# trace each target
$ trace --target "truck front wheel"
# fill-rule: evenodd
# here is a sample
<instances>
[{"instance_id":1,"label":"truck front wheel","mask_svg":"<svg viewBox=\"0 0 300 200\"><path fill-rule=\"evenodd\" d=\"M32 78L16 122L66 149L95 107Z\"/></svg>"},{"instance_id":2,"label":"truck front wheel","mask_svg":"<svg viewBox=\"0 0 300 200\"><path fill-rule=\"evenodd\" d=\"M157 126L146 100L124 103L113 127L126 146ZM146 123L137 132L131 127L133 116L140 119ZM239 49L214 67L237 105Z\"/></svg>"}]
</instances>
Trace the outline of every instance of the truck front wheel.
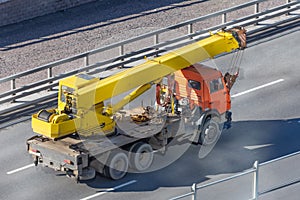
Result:
<instances>
[{"instance_id":1,"label":"truck front wheel","mask_svg":"<svg viewBox=\"0 0 300 200\"><path fill-rule=\"evenodd\" d=\"M122 152L111 152L106 164L103 172L105 176L114 180L117 180L123 178L126 174L128 170L128 162L129 164L128 158L126 154Z\"/></svg>"},{"instance_id":2,"label":"truck front wheel","mask_svg":"<svg viewBox=\"0 0 300 200\"><path fill-rule=\"evenodd\" d=\"M212 119L207 119L203 127L202 132L200 136L200 143L205 146L207 146L215 144L218 140L220 136L221 132L219 124L214 120Z\"/></svg>"},{"instance_id":3,"label":"truck front wheel","mask_svg":"<svg viewBox=\"0 0 300 200\"><path fill-rule=\"evenodd\" d=\"M130 167L138 171L144 171L148 169L151 165L153 161L153 150L151 146L151 145L148 144L143 142L140 142L133 144L129 152Z\"/></svg>"}]
</instances>

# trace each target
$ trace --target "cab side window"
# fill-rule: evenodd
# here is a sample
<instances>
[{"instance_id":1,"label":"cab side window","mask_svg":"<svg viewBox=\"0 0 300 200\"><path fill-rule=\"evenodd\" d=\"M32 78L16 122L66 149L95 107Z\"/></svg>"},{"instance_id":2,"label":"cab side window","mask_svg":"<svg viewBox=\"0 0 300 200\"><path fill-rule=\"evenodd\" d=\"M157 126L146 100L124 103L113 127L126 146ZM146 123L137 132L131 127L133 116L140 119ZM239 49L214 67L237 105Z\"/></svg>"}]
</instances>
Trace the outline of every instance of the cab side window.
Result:
<instances>
[{"instance_id":1,"label":"cab side window","mask_svg":"<svg viewBox=\"0 0 300 200\"><path fill-rule=\"evenodd\" d=\"M212 93L216 92L220 90L223 90L224 88L224 86L222 82L221 78L217 78L219 79L215 79L211 81L210 82L210 93Z\"/></svg>"},{"instance_id":2,"label":"cab side window","mask_svg":"<svg viewBox=\"0 0 300 200\"><path fill-rule=\"evenodd\" d=\"M188 83L189 87L190 87L194 89L201 90L201 86L200 82L193 80L188 80L189 85Z\"/></svg>"}]
</instances>

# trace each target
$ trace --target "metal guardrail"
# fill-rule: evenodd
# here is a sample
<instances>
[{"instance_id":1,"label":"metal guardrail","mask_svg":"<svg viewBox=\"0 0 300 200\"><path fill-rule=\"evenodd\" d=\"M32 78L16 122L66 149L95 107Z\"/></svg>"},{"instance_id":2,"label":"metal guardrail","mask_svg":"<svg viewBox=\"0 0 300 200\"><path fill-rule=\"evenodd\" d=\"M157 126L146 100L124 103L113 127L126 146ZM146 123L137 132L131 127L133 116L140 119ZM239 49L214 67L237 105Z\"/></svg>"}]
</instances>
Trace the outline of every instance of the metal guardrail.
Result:
<instances>
[{"instance_id":1,"label":"metal guardrail","mask_svg":"<svg viewBox=\"0 0 300 200\"><path fill-rule=\"evenodd\" d=\"M259 164L258 161L255 161L252 168L247 170L243 172L229 177L199 186L195 183L191 186L191 192L178 196L174 197L168 200L176 200L191 196L191 200L196 200L197 198L197 191L204 188L224 182L241 177L248 174L253 174L252 187L252 197L248 200L256 200L262 195L293 184L299 182L300 178L297 179L299 180L294 180L290 182L270 188L262 192L259 192L258 184L259 182L259 171L260 167L274 163L287 158L295 156L300 154L300 151L281 157L262 163Z\"/></svg>"},{"instance_id":2,"label":"metal guardrail","mask_svg":"<svg viewBox=\"0 0 300 200\"><path fill-rule=\"evenodd\" d=\"M11 82L11 90L0 94L0 104L8 102L13 102L18 99L43 91L46 91L58 85L58 81L61 79L84 71L93 74L125 65L144 58L146 56L154 56L164 52L172 48L167 45L172 45L176 43L177 47L182 46L193 41L191 38L195 40L201 39L201 36L209 31L217 30L225 26L241 25L244 26L254 25L266 20L279 16L284 15L299 9L300 0L284 0L285 4L260 12L260 3L270 0L255 0L250 2L246 3L227 9L203 16L174 25L133 38L120 42L115 43L101 48L96 49L44 65L11 76L5 77L0 79L0 84ZM48 78L16 88L16 80L44 70L47 70ZM66 73L55 76L53 76L53 69L58 66L75 61L80 60L81 58L84 62L83 67ZM127 53L124 52L124 46L143 39L153 37L154 37L154 45L133 52ZM199 31L193 31L193 24L218 16L222 16L222 24ZM170 40L165 42L159 42L159 38L160 34L165 33L171 30L177 29L187 26L188 30L188 34ZM100 52L105 52L119 47L119 56L91 64L90 61L90 56L94 55ZM254 6L254 14L242 17L231 21L227 21L227 14L250 6ZM299 16L295 16L294 18L299 18Z\"/></svg>"}]
</instances>

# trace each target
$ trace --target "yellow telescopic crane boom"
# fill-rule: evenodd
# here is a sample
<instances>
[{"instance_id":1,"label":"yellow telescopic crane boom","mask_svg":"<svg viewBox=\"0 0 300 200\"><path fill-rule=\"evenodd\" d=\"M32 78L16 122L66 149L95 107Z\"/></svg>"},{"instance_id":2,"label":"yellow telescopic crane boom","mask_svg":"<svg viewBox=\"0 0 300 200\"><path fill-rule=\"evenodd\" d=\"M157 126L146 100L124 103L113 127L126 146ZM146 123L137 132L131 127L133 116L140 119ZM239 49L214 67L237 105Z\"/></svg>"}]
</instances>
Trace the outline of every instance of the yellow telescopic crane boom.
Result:
<instances>
[{"instance_id":1,"label":"yellow telescopic crane boom","mask_svg":"<svg viewBox=\"0 0 300 200\"><path fill-rule=\"evenodd\" d=\"M237 36L245 33L244 28L240 32L236 32L232 29L229 31L224 31L218 32L205 39L199 41L183 47L148 61L144 63L94 83L88 86L78 90L78 95L80 95L84 101L88 99L92 100L95 102L101 102L112 97L140 86L151 82L196 63L223 53L232 51L236 49L244 48L246 46L242 46L246 42L239 42L240 38ZM96 94L94 99L89 99L91 93ZM94 104L86 104L90 106ZM87 98L83 97L87 95Z\"/></svg>"}]
</instances>

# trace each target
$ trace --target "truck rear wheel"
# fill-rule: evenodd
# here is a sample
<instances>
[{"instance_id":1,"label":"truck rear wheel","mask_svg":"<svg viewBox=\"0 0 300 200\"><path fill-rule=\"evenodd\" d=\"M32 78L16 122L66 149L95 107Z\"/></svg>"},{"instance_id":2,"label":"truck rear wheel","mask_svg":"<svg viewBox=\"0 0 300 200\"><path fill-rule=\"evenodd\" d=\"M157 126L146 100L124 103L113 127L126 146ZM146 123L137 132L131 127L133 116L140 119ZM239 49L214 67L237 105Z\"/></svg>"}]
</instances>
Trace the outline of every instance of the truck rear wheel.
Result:
<instances>
[{"instance_id":1,"label":"truck rear wheel","mask_svg":"<svg viewBox=\"0 0 300 200\"><path fill-rule=\"evenodd\" d=\"M144 171L148 169L151 165L153 161L153 150L151 146L151 145L148 144L143 142L138 142L131 146L129 153L130 167L138 171Z\"/></svg>"},{"instance_id":2,"label":"truck rear wheel","mask_svg":"<svg viewBox=\"0 0 300 200\"><path fill-rule=\"evenodd\" d=\"M123 178L126 174L128 170L128 162L129 164L128 158L126 154L122 152L111 152L103 172L105 176L114 180L117 180Z\"/></svg>"},{"instance_id":3,"label":"truck rear wheel","mask_svg":"<svg viewBox=\"0 0 300 200\"><path fill-rule=\"evenodd\" d=\"M219 124L213 119L208 119L205 123L203 127L202 132L200 136L200 143L205 146L207 146L215 144L218 140L220 136L221 132Z\"/></svg>"}]
</instances>

